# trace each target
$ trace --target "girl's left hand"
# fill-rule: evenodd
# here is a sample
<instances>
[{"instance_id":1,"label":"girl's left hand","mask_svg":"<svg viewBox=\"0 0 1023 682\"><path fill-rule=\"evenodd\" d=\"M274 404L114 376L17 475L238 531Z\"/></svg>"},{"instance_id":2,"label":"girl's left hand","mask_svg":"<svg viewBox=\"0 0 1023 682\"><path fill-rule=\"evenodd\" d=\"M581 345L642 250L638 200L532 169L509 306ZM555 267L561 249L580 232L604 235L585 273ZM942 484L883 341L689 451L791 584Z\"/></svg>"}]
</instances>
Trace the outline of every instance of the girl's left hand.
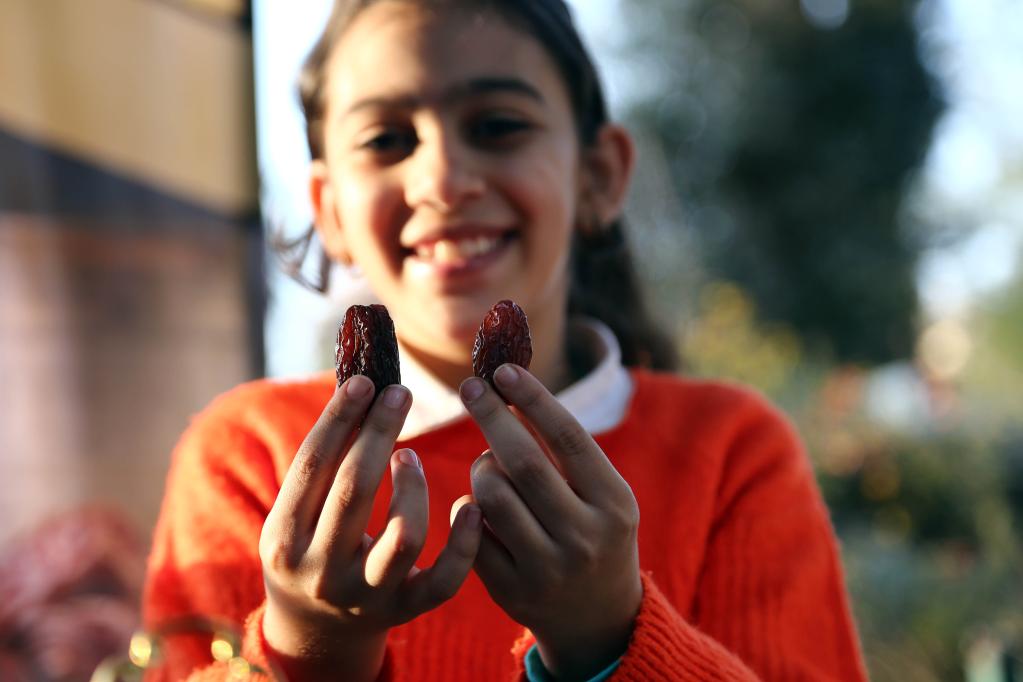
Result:
<instances>
[{"instance_id":1,"label":"girl's left hand","mask_svg":"<svg viewBox=\"0 0 1023 682\"><path fill-rule=\"evenodd\" d=\"M500 395L479 378L468 378L460 387L461 398L491 447L471 467L472 492L487 522L474 568L497 604L534 634L544 666L559 679L588 679L625 653L642 597L637 541L639 510L633 492L586 430L532 374L508 363L494 374ZM502 396L523 416L524 424L507 406Z\"/></svg>"}]
</instances>

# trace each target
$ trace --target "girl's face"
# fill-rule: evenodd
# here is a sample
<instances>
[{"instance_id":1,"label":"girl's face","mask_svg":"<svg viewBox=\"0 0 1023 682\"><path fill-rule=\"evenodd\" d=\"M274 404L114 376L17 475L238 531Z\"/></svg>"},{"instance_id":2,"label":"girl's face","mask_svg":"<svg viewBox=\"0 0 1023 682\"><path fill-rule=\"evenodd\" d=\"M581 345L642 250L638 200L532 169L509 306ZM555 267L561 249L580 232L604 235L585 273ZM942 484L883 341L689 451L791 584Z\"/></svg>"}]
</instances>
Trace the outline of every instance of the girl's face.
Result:
<instances>
[{"instance_id":1,"label":"girl's face","mask_svg":"<svg viewBox=\"0 0 1023 682\"><path fill-rule=\"evenodd\" d=\"M325 124L325 161L314 163L312 193L321 235L332 257L356 264L393 317L402 344L433 357L465 366L477 327L492 303L511 297L526 310L537 339L545 326L552 336L561 334L567 293L570 243L580 191L580 150L569 97L558 70L540 43L492 13L432 12L404 2L380 2L363 11L345 33L328 64Z\"/></svg>"}]
</instances>

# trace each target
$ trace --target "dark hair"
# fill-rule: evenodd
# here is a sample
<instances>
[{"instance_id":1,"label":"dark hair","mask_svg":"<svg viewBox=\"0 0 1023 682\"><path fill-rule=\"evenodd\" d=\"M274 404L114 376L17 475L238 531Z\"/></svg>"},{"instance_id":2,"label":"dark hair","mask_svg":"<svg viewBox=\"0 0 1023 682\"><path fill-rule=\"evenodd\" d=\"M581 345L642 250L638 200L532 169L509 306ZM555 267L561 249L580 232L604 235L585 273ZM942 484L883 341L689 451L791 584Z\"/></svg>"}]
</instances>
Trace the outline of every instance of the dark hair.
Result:
<instances>
[{"instance_id":1,"label":"dark hair","mask_svg":"<svg viewBox=\"0 0 1023 682\"><path fill-rule=\"evenodd\" d=\"M609 326L620 341L624 365L670 370L678 367L678 356L673 343L655 324L643 299L626 240L623 221L619 219L597 229L576 230L572 247L571 282L568 305L569 313L595 317ZM569 93L577 130L583 147L593 144L599 131L608 121L607 107L596 69L574 25L569 8L562 0L404 0L431 7L455 7L491 10L535 37L553 58L559 69ZM359 13L380 0L337 0L325 29L304 63L299 80L299 94L306 121L307 142L313 158L323 158L326 71L329 58L344 32ZM315 236L315 230L311 228L294 240L273 239L274 247L281 255L288 273L307 286L322 293L327 290L330 263L328 256L321 251L317 280L310 280L301 273Z\"/></svg>"}]
</instances>

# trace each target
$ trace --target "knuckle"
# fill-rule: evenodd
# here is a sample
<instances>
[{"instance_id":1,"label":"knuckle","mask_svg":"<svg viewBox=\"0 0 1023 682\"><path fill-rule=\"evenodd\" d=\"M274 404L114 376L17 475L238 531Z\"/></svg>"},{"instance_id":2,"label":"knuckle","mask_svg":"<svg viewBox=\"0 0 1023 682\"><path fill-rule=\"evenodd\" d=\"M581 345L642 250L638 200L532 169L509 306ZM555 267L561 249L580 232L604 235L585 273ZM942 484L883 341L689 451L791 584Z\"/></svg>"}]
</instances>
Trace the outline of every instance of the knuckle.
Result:
<instances>
[{"instance_id":1,"label":"knuckle","mask_svg":"<svg viewBox=\"0 0 1023 682\"><path fill-rule=\"evenodd\" d=\"M379 438L385 438L391 435L395 431L395 427L397 420L393 415L385 413L386 411L379 410L373 412L363 423L362 430L372 436Z\"/></svg>"},{"instance_id":2,"label":"knuckle","mask_svg":"<svg viewBox=\"0 0 1023 682\"><path fill-rule=\"evenodd\" d=\"M341 399L335 395L327 404L324 410L324 414L328 421L348 426L355 426L359 412L358 407L355 403Z\"/></svg>"},{"instance_id":3,"label":"knuckle","mask_svg":"<svg viewBox=\"0 0 1023 682\"><path fill-rule=\"evenodd\" d=\"M640 511L638 503L633 494L630 487L626 484L624 501L620 504L614 506L609 515L609 520L615 529L626 532L630 534L635 534L638 530L640 519Z\"/></svg>"},{"instance_id":4,"label":"knuckle","mask_svg":"<svg viewBox=\"0 0 1023 682\"><path fill-rule=\"evenodd\" d=\"M478 420L484 422L489 422L494 420L499 414L500 410L506 409L501 401L492 394L485 394L485 399L480 400L477 404L475 415Z\"/></svg>"},{"instance_id":5,"label":"knuckle","mask_svg":"<svg viewBox=\"0 0 1023 682\"><path fill-rule=\"evenodd\" d=\"M523 389L520 394L518 404L522 408L527 410L541 406L546 396L546 391L538 382Z\"/></svg>"},{"instance_id":6,"label":"knuckle","mask_svg":"<svg viewBox=\"0 0 1023 682\"><path fill-rule=\"evenodd\" d=\"M566 546L566 553L570 562L587 570L597 566L600 562L600 553L597 545L587 538L580 536Z\"/></svg>"},{"instance_id":7,"label":"knuckle","mask_svg":"<svg viewBox=\"0 0 1023 682\"><path fill-rule=\"evenodd\" d=\"M354 472L352 476L348 476L338 480L337 499L340 506L343 509L360 507L368 502L372 502L376 492L361 480L365 477L359 476L359 472Z\"/></svg>"},{"instance_id":8,"label":"knuckle","mask_svg":"<svg viewBox=\"0 0 1023 682\"><path fill-rule=\"evenodd\" d=\"M640 519L640 510L637 502L633 498L630 504L626 506L625 523L627 528L634 533L638 530Z\"/></svg>"},{"instance_id":9,"label":"knuckle","mask_svg":"<svg viewBox=\"0 0 1023 682\"><path fill-rule=\"evenodd\" d=\"M555 425L554 430L554 440L561 452L569 455L573 455L583 453L590 447L591 439L589 435L584 431L579 424L567 421L562 421Z\"/></svg>"},{"instance_id":10,"label":"knuckle","mask_svg":"<svg viewBox=\"0 0 1023 682\"><path fill-rule=\"evenodd\" d=\"M304 481L315 478L323 466L323 460L315 449L305 446L301 446L293 461L292 467L300 479Z\"/></svg>"},{"instance_id":11,"label":"knuckle","mask_svg":"<svg viewBox=\"0 0 1023 682\"><path fill-rule=\"evenodd\" d=\"M393 558L399 561L414 561L419 555L423 547L423 543L418 535L406 529L402 529L397 534L393 543Z\"/></svg>"},{"instance_id":12,"label":"knuckle","mask_svg":"<svg viewBox=\"0 0 1023 682\"><path fill-rule=\"evenodd\" d=\"M261 535L258 547L258 552L263 569L278 574L291 572L295 568L293 554L288 546L283 543L275 536L264 531Z\"/></svg>"},{"instance_id":13,"label":"knuckle","mask_svg":"<svg viewBox=\"0 0 1023 682\"><path fill-rule=\"evenodd\" d=\"M326 405L323 412L323 416L327 422L343 422L346 414L344 407L344 403L334 397Z\"/></svg>"},{"instance_id":14,"label":"knuckle","mask_svg":"<svg viewBox=\"0 0 1023 682\"><path fill-rule=\"evenodd\" d=\"M510 477L519 484L530 487L534 487L546 479L547 471L546 461L541 454L532 452L512 453L508 465Z\"/></svg>"},{"instance_id":15,"label":"knuckle","mask_svg":"<svg viewBox=\"0 0 1023 682\"><path fill-rule=\"evenodd\" d=\"M634 513L627 509L619 509L609 515L606 520L609 528L615 536L621 537L623 536L631 538L636 535L638 528L638 513Z\"/></svg>"},{"instance_id":16,"label":"knuckle","mask_svg":"<svg viewBox=\"0 0 1023 682\"><path fill-rule=\"evenodd\" d=\"M606 497L604 503L592 509L600 523L617 530L639 526L639 505L627 483L623 489L614 488Z\"/></svg>"}]
</instances>

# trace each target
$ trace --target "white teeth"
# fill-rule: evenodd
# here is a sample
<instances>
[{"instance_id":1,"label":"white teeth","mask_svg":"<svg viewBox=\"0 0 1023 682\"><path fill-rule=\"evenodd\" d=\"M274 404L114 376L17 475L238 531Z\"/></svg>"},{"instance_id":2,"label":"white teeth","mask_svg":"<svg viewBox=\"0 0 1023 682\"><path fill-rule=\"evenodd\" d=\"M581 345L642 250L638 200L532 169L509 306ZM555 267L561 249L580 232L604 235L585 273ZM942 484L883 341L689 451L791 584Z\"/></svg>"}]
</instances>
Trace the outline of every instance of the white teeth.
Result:
<instances>
[{"instance_id":1,"label":"white teeth","mask_svg":"<svg viewBox=\"0 0 1023 682\"><path fill-rule=\"evenodd\" d=\"M431 260L440 263L457 263L486 254L496 249L501 241L499 237L481 236L456 240L445 239L430 243L416 246L416 256L425 260Z\"/></svg>"},{"instance_id":2,"label":"white teeth","mask_svg":"<svg viewBox=\"0 0 1023 682\"><path fill-rule=\"evenodd\" d=\"M456 242L445 240L437 242L434 246L433 260L442 263L448 263L461 260L459 250Z\"/></svg>"}]
</instances>

